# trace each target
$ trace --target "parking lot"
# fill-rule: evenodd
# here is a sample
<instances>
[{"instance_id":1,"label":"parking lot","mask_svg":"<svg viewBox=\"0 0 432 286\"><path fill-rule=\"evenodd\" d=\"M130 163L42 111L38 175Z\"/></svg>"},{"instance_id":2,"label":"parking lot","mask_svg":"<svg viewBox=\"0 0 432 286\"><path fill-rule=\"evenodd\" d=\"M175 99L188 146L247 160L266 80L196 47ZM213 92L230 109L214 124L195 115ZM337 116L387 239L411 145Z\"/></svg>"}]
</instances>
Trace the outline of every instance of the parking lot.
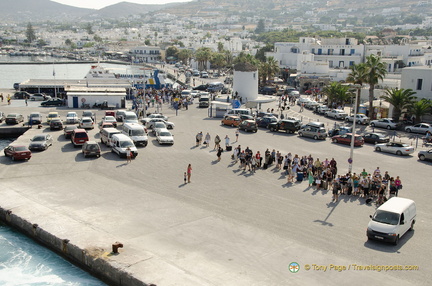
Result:
<instances>
[{"instance_id":1,"label":"parking lot","mask_svg":"<svg viewBox=\"0 0 432 286\"><path fill-rule=\"evenodd\" d=\"M100 158L84 158L79 149L63 138L62 132L34 128L17 140L26 143L37 132L51 132L55 139L54 145L44 152L36 152L29 162L13 162L1 155L2 207L7 208L59 236L84 249L103 249L109 253L112 242L119 241L125 244L119 255L108 258L147 283L163 285L306 285L363 284L365 280L373 284L427 285L432 276L427 255L432 249L426 242L432 226L430 208L431 200L429 182L431 163L418 161L415 154L403 157L385 153L377 153L370 144L355 148L353 170L359 172L364 168L371 172L378 166L392 176L400 175L404 188L398 195L416 200L418 217L415 231L406 234L397 246L366 240L366 226L375 207L356 197L345 196L337 203L331 203L331 192L308 187L307 182L287 184L285 175L272 167L252 173L241 170L230 158L230 153L224 152L219 163L212 147L195 146L195 136L199 131L223 138L227 135L234 141L236 128L220 125L220 119L208 118L206 109L200 109L194 104L186 110L175 111L164 106L162 111L174 124L174 146L160 146L150 134L148 146L138 148L139 156L129 164L105 147ZM341 173L348 171L349 146L283 133L260 128L257 133L240 132L239 141L233 144L263 152L268 148L282 152L330 159L334 157ZM57 110L64 116L69 108L39 108L37 102L29 102L28 108L17 100L10 106L0 105L5 114L12 110L28 115L27 110L38 110L44 113ZM413 271L355 271L353 265L418 265L420 269ZM313 114L309 109L299 114L299 106L294 106L284 114L302 118L304 122L320 120L329 128L336 121ZM183 176L188 164L192 165L192 183L183 184ZM301 265L297 274L289 271L292 261ZM262 109L277 108L277 102L264 104ZM98 134L96 129L88 132L93 139L98 140ZM401 132L402 140L412 141L407 134ZM102 111L97 111L97 122L102 117ZM340 266L326 269L312 266Z\"/></svg>"}]
</instances>

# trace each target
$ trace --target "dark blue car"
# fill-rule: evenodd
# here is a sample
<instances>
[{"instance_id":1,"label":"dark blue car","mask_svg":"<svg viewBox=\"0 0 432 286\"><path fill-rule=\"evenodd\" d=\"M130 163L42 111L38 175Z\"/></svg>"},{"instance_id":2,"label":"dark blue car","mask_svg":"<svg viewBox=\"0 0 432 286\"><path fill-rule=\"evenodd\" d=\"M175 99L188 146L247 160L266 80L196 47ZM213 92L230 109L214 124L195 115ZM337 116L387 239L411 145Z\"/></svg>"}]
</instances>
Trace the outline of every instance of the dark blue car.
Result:
<instances>
[{"instance_id":1,"label":"dark blue car","mask_svg":"<svg viewBox=\"0 0 432 286\"><path fill-rule=\"evenodd\" d=\"M278 122L278 119L275 117L259 117L261 118L257 118L256 122L258 127L261 127L268 128L269 124L274 122Z\"/></svg>"}]
</instances>

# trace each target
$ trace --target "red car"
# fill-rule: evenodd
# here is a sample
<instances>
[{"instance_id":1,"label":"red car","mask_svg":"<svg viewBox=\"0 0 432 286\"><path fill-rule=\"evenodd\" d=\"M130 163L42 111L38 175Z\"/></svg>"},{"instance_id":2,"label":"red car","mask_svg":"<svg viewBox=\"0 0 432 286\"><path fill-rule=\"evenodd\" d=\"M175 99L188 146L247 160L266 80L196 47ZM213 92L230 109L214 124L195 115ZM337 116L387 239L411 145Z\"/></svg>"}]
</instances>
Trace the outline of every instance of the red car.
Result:
<instances>
[{"instance_id":1,"label":"red car","mask_svg":"<svg viewBox=\"0 0 432 286\"><path fill-rule=\"evenodd\" d=\"M27 159L28 160L30 159L32 154L30 150L29 150L27 146L19 145L10 145L4 149L4 152L5 156L10 156L13 161L16 160L23 160Z\"/></svg>"},{"instance_id":2,"label":"red car","mask_svg":"<svg viewBox=\"0 0 432 286\"><path fill-rule=\"evenodd\" d=\"M333 136L332 138L332 142L337 143L339 143L349 145L351 144L352 137L352 133L345 133L347 134ZM363 137L359 135L355 135L354 146L358 147L364 145L364 139Z\"/></svg>"},{"instance_id":3,"label":"red car","mask_svg":"<svg viewBox=\"0 0 432 286\"><path fill-rule=\"evenodd\" d=\"M319 88L313 88L306 90L304 93L307 95L317 94L321 91L320 90Z\"/></svg>"}]
</instances>

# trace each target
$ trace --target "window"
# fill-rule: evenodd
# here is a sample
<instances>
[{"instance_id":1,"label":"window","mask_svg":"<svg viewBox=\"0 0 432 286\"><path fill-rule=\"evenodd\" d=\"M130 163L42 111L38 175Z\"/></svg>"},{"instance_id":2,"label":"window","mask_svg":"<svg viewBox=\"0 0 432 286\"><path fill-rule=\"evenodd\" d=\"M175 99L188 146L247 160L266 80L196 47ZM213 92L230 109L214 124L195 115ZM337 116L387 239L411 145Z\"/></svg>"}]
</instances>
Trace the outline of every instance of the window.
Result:
<instances>
[{"instance_id":1,"label":"window","mask_svg":"<svg viewBox=\"0 0 432 286\"><path fill-rule=\"evenodd\" d=\"M345 55L345 49L340 49L340 53L338 54L342 55Z\"/></svg>"},{"instance_id":2,"label":"window","mask_svg":"<svg viewBox=\"0 0 432 286\"><path fill-rule=\"evenodd\" d=\"M421 79L417 79L417 86L416 90L422 90L422 84L423 80Z\"/></svg>"},{"instance_id":3,"label":"window","mask_svg":"<svg viewBox=\"0 0 432 286\"><path fill-rule=\"evenodd\" d=\"M355 49L351 49L350 54L353 55L355 54Z\"/></svg>"},{"instance_id":4,"label":"window","mask_svg":"<svg viewBox=\"0 0 432 286\"><path fill-rule=\"evenodd\" d=\"M328 49L328 55L333 55L334 49Z\"/></svg>"},{"instance_id":5,"label":"window","mask_svg":"<svg viewBox=\"0 0 432 286\"><path fill-rule=\"evenodd\" d=\"M333 66L333 61L329 61L329 67L332 68Z\"/></svg>"},{"instance_id":6,"label":"window","mask_svg":"<svg viewBox=\"0 0 432 286\"><path fill-rule=\"evenodd\" d=\"M339 67L342 68L344 67L344 61L339 61Z\"/></svg>"},{"instance_id":7,"label":"window","mask_svg":"<svg viewBox=\"0 0 432 286\"><path fill-rule=\"evenodd\" d=\"M350 67L354 65L354 61L350 61L349 64Z\"/></svg>"},{"instance_id":8,"label":"window","mask_svg":"<svg viewBox=\"0 0 432 286\"><path fill-rule=\"evenodd\" d=\"M322 53L322 49L320 47L318 50L318 55L321 55Z\"/></svg>"}]
</instances>

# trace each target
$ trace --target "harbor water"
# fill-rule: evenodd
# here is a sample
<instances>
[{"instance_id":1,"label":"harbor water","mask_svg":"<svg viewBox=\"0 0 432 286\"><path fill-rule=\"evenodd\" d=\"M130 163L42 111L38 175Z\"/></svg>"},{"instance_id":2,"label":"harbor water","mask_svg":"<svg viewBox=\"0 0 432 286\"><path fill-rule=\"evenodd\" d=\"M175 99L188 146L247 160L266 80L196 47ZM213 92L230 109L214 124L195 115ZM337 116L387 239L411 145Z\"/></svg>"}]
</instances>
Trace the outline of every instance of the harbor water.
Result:
<instances>
[{"instance_id":1,"label":"harbor water","mask_svg":"<svg viewBox=\"0 0 432 286\"><path fill-rule=\"evenodd\" d=\"M31 239L24 235L7 226L0 224L0 285L5 286L44 286L48 285L53 286L102 286L107 285L86 272L44 247L38 244Z\"/></svg>"}]
</instances>

